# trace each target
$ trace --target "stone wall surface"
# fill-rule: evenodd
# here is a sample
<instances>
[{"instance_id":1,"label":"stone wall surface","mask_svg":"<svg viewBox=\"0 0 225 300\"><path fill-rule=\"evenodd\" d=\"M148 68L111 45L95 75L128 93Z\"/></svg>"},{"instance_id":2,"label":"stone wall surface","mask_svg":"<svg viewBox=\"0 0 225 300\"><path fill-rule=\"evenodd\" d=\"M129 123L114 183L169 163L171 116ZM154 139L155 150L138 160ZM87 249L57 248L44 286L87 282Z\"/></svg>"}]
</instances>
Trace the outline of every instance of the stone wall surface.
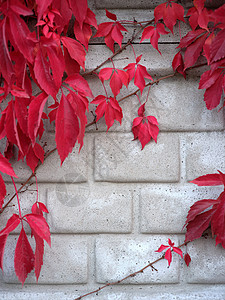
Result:
<instances>
[{"instance_id":1,"label":"stone wall surface","mask_svg":"<svg viewBox=\"0 0 225 300\"><path fill-rule=\"evenodd\" d=\"M23 288L18 281L13 269L13 255L19 230L14 232L7 241L4 259L4 273L0 272L0 300L71 300L106 283L119 280L161 256L154 251L170 237L177 245L184 241L185 230L182 230L189 207L196 201L205 198L217 198L222 187L197 187L189 183L190 180L207 173L215 173L219 169L225 172L225 143L223 110L207 111L203 99L203 91L198 90L199 70L191 70L186 80L179 75L173 78L161 82L151 89L146 111L158 118L160 131L157 145L153 141L141 151L140 143L132 140L131 126L139 105L135 95L122 103L124 118L122 125L116 124L106 134L106 127L102 119L98 124L87 129L84 146L79 154L76 146L61 168L58 154L54 152L37 171L39 186L39 200L46 204L50 212L47 218L52 234L52 246L45 245L44 263L38 285L33 272L30 274ZM215 248L215 240L201 238L186 247L193 260L188 268L181 259L175 255L169 269L165 259L155 265L157 271L149 268L141 274L86 298L104 300L187 300L191 299L206 300L225 300L225 251L220 245ZM152 76L165 75L172 73L171 62L176 52L175 48L179 41L178 27L174 34L160 39L159 47L162 52L162 56L147 43L139 44L140 37L136 39L134 47L138 54L143 54L143 62ZM154 6L164 2L163 0L147 1L91 0L90 4L100 22L106 21L104 8L108 8L121 18L142 20L152 18ZM92 41L87 58L87 70L94 68L112 53L100 40ZM34 183L21 195L22 213L27 213L36 196L36 189ZM115 58L116 67L121 68L133 60L132 52L130 48ZM31 171L20 162L13 165L21 183L29 177ZM43 140L51 150L54 146L54 128L48 125L48 131ZM100 93L102 88L94 77L87 78L95 96ZM17 212L17 207L13 206L0 217L3 225L11 213ZM182 23L181 34L185 35L186 25ZM129 92L124 88L121 93L121 98ZM13 186L8 182L8 192L13 191ZM186 4L186 8L190 7L190 1L180 1ZM126 36L125 40L129 39L132 34L132 30ZM87 120L92 121L93 117L90 112ZM145 101L146 91L140 100ZM216 5L212 0L207 5Z\"/></svg>"}]
</instances>

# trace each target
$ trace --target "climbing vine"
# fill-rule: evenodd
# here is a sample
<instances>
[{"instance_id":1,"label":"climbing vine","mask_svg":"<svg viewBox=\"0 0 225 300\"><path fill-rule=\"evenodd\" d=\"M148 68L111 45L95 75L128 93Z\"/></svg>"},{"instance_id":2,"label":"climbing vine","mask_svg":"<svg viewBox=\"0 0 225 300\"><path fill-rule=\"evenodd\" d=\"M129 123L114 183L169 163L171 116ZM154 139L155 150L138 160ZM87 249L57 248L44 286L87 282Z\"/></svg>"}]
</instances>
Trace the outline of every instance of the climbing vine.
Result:
<instances>
[{"instance_id":1,"label":"climbing vine","mask_svg":"<svg viewBox=\"0 0 225 300\"><path fill-rule=\"evenodd\" d=\"M47 207L36 198L29 214L22 215L20 204L20 190L34 177L39 165L45 163L46 158L57 150L62 165L77 142L82 147L86 128L104 118L108 131L117 120L120 124L123 120L123 111L119 103L136 94L139 107L132 124L133 139L138 139L143 149L152 140L157 143L159 128L157 119L146 110L145 105L148 100L151 86L179 74L185 78L190 69L208 66L208 70L201 74L199 89L205 89L204 99L207 109L212 110L220 105L225 86L225 4L214 10L208 9L205 5L205 0L193 0L193 6L185 13L183 6L175 0L169 0L157 6L154 11L154 19L142 21L134 20L119 20L115 14L105 10L108 21L98 24L94 13L88 6L87 0L47 0L0 0L0 99L1 103L0 138L5 145L5 150L0 155L0 171L11 177L16 193L5 203L6 187L2 176L0 174L0 214L16 197L18 206L18 214L13 214L8 220L6 225L0 232L0 268L3 269L3 260L5 244L10 233L21 225L21 229L15 250L14 265L16 274L22 285L33 268L38 281L43 261L44 241L51 245L50 230L43 213L48 213ZM184 256L180 247L200 237L207 228L211 226L212 236L216 236L216 244L220 243L225 249L225 226L224 222L225 206L225 191L219 195L218 199L206 199L196 202L189 210L185 224L187 231L184 244L177 246L168 238L168 245L161 245L157 252L166 251L160 259L167 259L169 266L174 252L181 256L189 266L191 258L187 252ZM173 33L175 24L179 27L182 21L190 25L189 31L180 40L176 54L171 62L174 72L165 76L154 79L144 65L143 55L137 55L132 44L137 37L141 36L140 43L147 40L153 48L161 54L158 43L161 36ZM112 55L91 71L85 73L85 64L90 38L104 38L106 46L112 51ZM14 180L17 176L9 160L16 155L17 149L17 158L30 167L32 174L18 191ZM40 143L45 130L44 119L54 124L56 148L46 153ZM204 175L191 182L200 186L225 185L225 174L220 173ZM115 67L114 57L130 46L133 52L133 62L119 69ZM87 75L97 76L106 93L94 97L87 80ZM25 221L29 225L36 244L35 252L31 247L24 229ZM89 110L89 103L96 105L94 121L88 124L86 115ZM121 99L120 92L123 86L128 89L131 82L138 88ZM125 44L123 35L130 28L125 25L132 25L136 28L131 39ZM48 108L49 114L44 113L50 95L54 101ZM141 98L144 89L149 89L144 104ZM36 95L32 83L41 91ZM103 66L110 61L111 67ZM153 268L154 261L147 266ZM109 82L109 88L106 88L105 82ZM134 274L143 272L144 268Z\"/></svg>"}]
</instances>

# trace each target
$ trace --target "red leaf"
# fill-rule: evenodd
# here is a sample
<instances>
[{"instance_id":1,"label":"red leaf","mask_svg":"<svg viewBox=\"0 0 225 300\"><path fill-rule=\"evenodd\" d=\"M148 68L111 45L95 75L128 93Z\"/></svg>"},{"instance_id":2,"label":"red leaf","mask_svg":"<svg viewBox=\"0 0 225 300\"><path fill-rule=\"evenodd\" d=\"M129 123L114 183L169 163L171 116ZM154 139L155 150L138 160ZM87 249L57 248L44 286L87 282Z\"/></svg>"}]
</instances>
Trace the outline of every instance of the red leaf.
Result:
<instances>
[{"instance_id":1,"label":"red leaf","mask_svg":"<svg viewBox=\"0 0 225 300\"><path fill-rule=\"evenodd\" d=\"M17 98L16 96L15 101L15 107L14 105L16 117L20 126L20 127L24 134L27 134L28 132L28 128L27 123L28 115L27 102L26 100L28 99Z\"/></svg>"},{"instance_id":2,"label":"red leaf","mask_svg":"<svg viewBox=\"0 0 225 300\"><path fill-rule=\"evenodd\" d=\"M29 107L28 120L28 130L29 136L34 146L36 139L41 120L43 110L46 102L48 98L48 96L46 93L42 93L37 96L38 97L33 97Z\"/></svg>"},{"instance_id":3,"label":"red leaf","mask_svg":"<svg viewBox=\"0 0 225 300\"><path fill-rule=\"evenodd\" d=\"M161 245L158 250L154 251L157 252L161 252L168 248L170 246L162 245Z\"/></svg>"},{"instance_id":4,"label":"red leaf","mask_svg":"<svg viewBox=\"0 0 225 300\"><path fill-rule=\"evenodd\" d=\"M214 39L212 44L210 53L211 63L215 62L225 57L225 28L218 33Z\"/></svg>"},{"instance_id":5,"label":"red leaf","mask_svg":"<svg viewBox=\"0 0 225 300\"><path fill-rule=\"evenodd\" d=\"M3 259L5 247L8 235L3 235L1 236L0 237L0 267L3 271Z\"/></svg>"},{"instance_id":6,"label":"red leaf","mask_svg":"<svg viewBox=\"0 0 225 300\"><path fill-rule=\"evenodd\" d=\"M99 74L99 78L102 82L106 80L110 80L108 79L110 78L112 74L113 68L104 68L100 70Z\"/></svg>"},{"instance_id":7,"label":"red leaf","mask_svg":"<svg viewBox=\"0 0 225 300\"><path fill-rule=\"evenodd\" d=\"M146 69L146 67L139 64L138 63L137 67L134 80L134 84L140 89L142 95L143 90L145 87L145 79L143 78L147 78L153 81L152 77L149 75Z\"/></svg>"},{"instance_id":8,"label":"red leaf","mask_svg":"<svg viewBox=\"0 0 225 300\"><path fill-rule=\"evenodd\" d=\"M80 71L80 66L77 62L76 60L72 59L67 49L65 47L64 50L64 54L65 66L65 70L68 76L73 75L75 73L79 73Z\"/></svg>"},{"instance_id":9,"label":"red leaf","mask_svg":"<svg viewBox=\"0 0 225 300\"><path fill-rule=\"evenodd\" d=\"M9 219L6 224L5 228L0 231L0 236L7 235L14 230L15 230L20 223L21 222L19 216L17 214L13 214Z\"/></svg>"},{"instance_id":10,"label":"red leaf","mask_svg":"<svg viewBox=\"0 0 225 300\"><path fill-rule=\"evenodd\" d=\"M184 69L184 65L183 58L180 52L180 50L174 57L172 64L173 70L176 71L184 76L185 79L186 77L186 75Z\"/></svg>"},{"instance_id":11,"label":"red leaf","mask_svg":"<svg viewBox=\"0 0 225 300\"><path fill-rule=\"evenodd\" d=\"M185 236L185 241L191 241L195 239L200 238L205 230L209 227L212 217L215 212L215 208L213 208L196 216L193 220L189 222L186 228L187 228L187 232Z\"/></svg>"},{"instance_id":12,"label":"red leaf","mask_svg":"<svg viewBox=\"0 0 225 300\"><path fill-rule=\"evenodd\" d=\"M200 55L201 52L204 44L207 37L208 33L206 33L196 39L192 44L188 46L185 52L184 57L184 62L185 70L195 64L195 63Z\"/></svg>"},{"instance_id":13,"label":"red leaf","mask_svg":"<svg viewBox=\"0 0 225 300\"><path fill-rule=\"evenodd\" d=\"M33 232L36 244L35 253L35 257L34 255L35 260L34 263L35 273L37 282L40 274L41 268L43 264L44 246L44 242L42 238L41 238L34 232Z\"/></svg>"},{"instance_id":14,"label":"red leaf","mask_svg":"<svg viewBox=\"0 0 225 300\"><path fill-rule=\"evenodd\" d=\"M45 153L42 147L37 143L36 142L33 148L33 150L37 158L39 158L42 163L44 162L44 157Z\"/></svg>"},{"instance_id":15,"label":"red leaf","mask_svg":"<svg viewBox=\"0 0 225 300\"><path fill-rule=\"evenodd\" d=\"M9 161L0 153L0 171L10 176L16 177L17 179L17 177Z\"/></svg>"},{"instance_id":16,"label":"red leaf","mask_svg":"<svg viewBox=\"0 0 225 300\"><path fill-rule=\"evenodd\" d=\"M172 255L171 248L170 248L166 251L165 255L165 259L169 260L168 261L168 265L170 266L172 259Z\"/></svg>"},{"instance_id":17,"label":"red leaf","mask_svg":"<svg viewBox=\"0 0 225 300\"><path fill-rule=\"evenodd\" d=\"M54 80L52 74L51 76L50 68L50 64L48 60L47 60L41 47L39 47L37 52L34 64L34 73L38 83L42 89L47 93L45 94L52 95L54 99L55 98L58 91Z\"/></svg>"},{"instance_id":18,"label":"red leaf","mask_svg":"<svg viewBox=\"0 0 225 300\"><path fill-rule=\"evenodd\" d=\"M11 85L13 76L15 75L14 70L14 69L11 58L9 53L8 46L8 40L6 39L5 18L0 24L0 71L3 77L7 82L10 86Z\"/></svg>"},{"instance_id":19,"label":"red leaf","mask_svg":"<svg viewBox=\"0 0 225 300\"><path fill-rule=\"evenodd\" d=\"M82 28L83 23L86 17L88 7L87 0L69 0L69 3L74 15L80 26Z\"/></svg>"},{"instance_id":20,"label":"red leaf","mask_svg":"<svg viewBox=\"0 0 225 300\"><path fill-rule=\"evenodd\" d=\"M63 93L62 94L62 95L58 110L57 110L55 126L56 126L56 132L55 136L57 148L61 161L61 165L65 159L72 150L76 142L79 132L79 124L78 120L70 103L67 99Z\"/></svg>"},{"instance_id":21,"label":"red leaf","mask_svg":"<svg viewBox=\"0 0 225 300\"><path fill-rule=\"evenodd\" d=\"M6 189L4 181L1 175L0 176L0 209L1 209L4 203L4 201L6 194Z\"/></svg>"},{"instance_id":22,"label":"red leaf","mask_svg":"<svg viewBox=\"0 0 225 300\"><path fill-rule=\"evenodd\" d=\"M204 199L196 202L191 206L187 216L186 223L184 224L186 224L191 221L199 214L213 205L217 203L217 200L211 199Z\"/></svg>"},{"instance_id":23,"label":"red leaf","mask_svg":"<svg viewBox=\"0 0 225 300\"><path fill-rule=\"evenodd\" d=\"M216 82L207 89L206 90L204 94L204 100L206 104L207 109L211 110L217 107L220 103L222 95L222 90L223 90L222 86L223 78L223 74L221 74L221 75L216 81Z\"/></svg>"},{"instance_id":24,"label":"red leaf","mask_svg":"<svg viewBox=\"0 0 225 300\"><path fill-rule=\"evenodd\" d=\"M40 215L34 214L28 214L24 216L32 230L41 238L44 239L51 247L51 241L49 227L44 217Z\"/></svg>"},{"instance_id":25,"label":"red leaf","mask_svg":"<svg viewBox=\"0 0 225 300\"><path fill-rule=\"evenodd\" d=\"M106 9L105 8L106 14L106 16L110 19L111 19L115 21L117 20L117 16L115 14L111 13Z\"/></svg>"},{"instance_id":26,"label":"red leaf","mask_svg":"<svg viewBox=\"0 0 225 300\"><path fill-rule=\"evenodd\" d=\"M26 279L28 274L33 270L34 266L34 256L33 251L28 240L25 232L23 228L22 228L18 239L15 251L14 264L15 271L18 278L22 284L23 285Z\"/></svg>"},{"instance_id":27,"label":"red leaf","mask_svg":"<svg viewBox=\"0 0 225 300\"><path fill-rule=\"evenodd\" d=\"M82 30L79 25L79 24L75 19L74 26L74 33L76 38L80 43L84 45L87 51L88 51L88 44L90 39L92 35L92 31L90 25L85 23L83 25Z\"/></svg>"},{"instance_id":28,"label":"red leaf","mask_svg":"<svg viewBox=\"0 0 225 300\"><path fill-rule=\"evenodd\" d=\"M30 37L31 35L30 31L24 20L21 18L16 14L10 14L9 22L12 35L14 41L19 50L30 63L32 63L34 59L33 54L34 47L35 45L35 41Z\"/></svg>"},{"instance_id":29,"label":"red leaf","mask_svg":"<svg viewBox=\"0 0 225 300\"><path fill-rule=\"evenodd\" d=\"M176 247L172 247L173 251L179 255L182 257L180 258L183 258L183 254L180 248Z\"/></svg>"},{"instance_id":30,"label":"red leaf","mask_svg":"<svg viewBox=\"0 0 225 300\"><path fill-rule=\"evenodd\" d=\"M67 77L65 81L64 82L71 86L73 89L85 97L88 97L93 98L93 95L91 90L89 86L87 81L79 74L78 73Z\"/></svg>"},{"instance_id":31,"label":"red leaf","mask_svg":"<svg viewBox=\"0 0 225 300\"><path fill-rule=\"evenodd\" d=\"M17 145L20 151L23 153L22 147L21 146L19 137L17 129L16 122L14 106L14 102L13 100L9 102L7 107L6 110L6 111L5 130L7 135L8 140L13 144Z\"/></svg>"},{"instance_id":32,"label":"red leaf","mask_svg":"<svg viewBox=\"0 0 225 300\"><path fill-rule=\"evenodd\" d=\"M197 178L192 181L189 182L199 185L197 186L210 186L223 185L223 183L221 179L220 175L215 173L216 174L209 174L201 176Z\"/></svg>"},{"instance_id":33,"label":"red leaf","mask_svg":"<svg viewBox=\"0 0 225 300\"><path fill-rule=\"evenodd\" d=\"M73 60L74 59L85 71L85 57L86 53L82 45L75 40L71 38L67 37L61 37L61 41L62 41L64 48L65 46L69 53L69 54Z\"/></svg>"},{"instance_id":34,"label":"red leaf","mask_svg":"<svg viewBox=\"0 0 225 300\"><path fill-rule=\"evenodd\" d=\"M189 266L190 262L191 262L191 258L189 254L187 252L184 256L184 260L187 266Z\"/></svg>"},{"instance_id":35,"label":"red leaf","mask_svg":"<svg viewBox=\"0 0 225 300\"><path fill-rule=\"evenodd\" d=\"M31 169L33 173L35 172L35 168L37 167L39 160L39 159L35 154L33 149L32 146L30 146L28 152L26 156L26 162L27 164Z\"/></svg>"}]
</instances>

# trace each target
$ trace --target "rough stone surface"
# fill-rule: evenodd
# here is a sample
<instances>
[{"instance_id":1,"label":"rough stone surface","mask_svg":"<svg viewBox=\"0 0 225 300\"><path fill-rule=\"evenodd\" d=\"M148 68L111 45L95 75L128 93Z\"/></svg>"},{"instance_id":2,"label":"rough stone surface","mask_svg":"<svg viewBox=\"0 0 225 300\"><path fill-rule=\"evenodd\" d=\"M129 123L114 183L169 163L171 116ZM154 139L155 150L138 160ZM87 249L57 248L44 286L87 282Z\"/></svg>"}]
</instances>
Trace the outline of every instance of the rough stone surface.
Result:
<instances>
[{"instance_id":1,"label":"rough stone surface","mask_svg":"<svg viewBox=\"0 0 225 300\"><path fill-rule=\"evenodd\" d=\"M48 194L47 205L51 213L48 217L48 221L52 232L58 232L62 233L69 232L78 232L82 233L89 232L112 232L131 232L132 228L132 195L125 185L118 187L114 185L109 186L99 185L92 186L87 184L79 185L58 184L53 189L48 189Z\"/></svg>"},{"instance_id":2,"label":"rough stone surface","mask_svg":"<svg viewBox=\"0 0 225 300\"><path fill-rule=\"evenodd\" d=\"M222 171L222 173L225 168L224 153L225 155L225 139L224 132L215 132L211 133L198 133L190 135L186 138L187 156L186 160L187 162L187 179L192 180L204 174L213 173L217 173L217 169Z\"/></svg>"},{"instance_id":3,"label":"rough stone surface","mask_svg":"<svg viewBox=\"0 0 225 300\"><path fill-rule=\"evenodd\" d=\"M188 283L199 283L212 284L225 283L225 271L224 267L225 259L225 252L221 245L215 246L215 240L207 239L202 239L195 241L189 245L187 250L190 255L192 260L189 268L186 268L186 277Z\"/></svg>"},{"instance_id":4,"label":"rough stone surface","mask_svg":"<svg viewBox=\"0 0 225 300\"><path fill-rule=\"evenodd\" d=\"M120 182L118 181L127 182L131 181L138 182L136 181L171 182L175 182L179 180L179 140L177 135L171 134L166 135L162 133L159 136L157 145L153 142L141 151L140 152L141 146L138 141L132 141L132 134L113 134L107 135L103 134L95 139L95 179L98 181L111 181Z\"/></svg>"},{"instance_id":5,"label":"rough stone surface","mask_svg":"<svg viewBox=\"0 0 225 300\"><path fill-rule=\"evenodd\" d=\"M186 219L187 213L193 203L204 198L215 199L217 198L221 191L221 188L217 187L203 187L200 192L198 187L187 185L185 186L168 184L164 185L160 184L162 185L157 185L145 187L140 187L140 212L141 216L140 227L141 232L146 233L185 233L185 230L182 230Z\"/></svg>"}]
</instances>

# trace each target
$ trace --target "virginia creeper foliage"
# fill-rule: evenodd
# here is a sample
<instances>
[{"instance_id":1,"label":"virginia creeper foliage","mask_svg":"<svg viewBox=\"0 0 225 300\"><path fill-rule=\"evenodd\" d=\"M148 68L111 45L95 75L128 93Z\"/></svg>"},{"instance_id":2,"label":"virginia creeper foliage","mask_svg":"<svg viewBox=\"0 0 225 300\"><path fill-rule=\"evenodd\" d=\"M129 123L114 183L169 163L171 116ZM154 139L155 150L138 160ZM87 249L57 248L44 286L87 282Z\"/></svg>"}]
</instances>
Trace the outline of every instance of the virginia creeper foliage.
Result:
<instances>
[{"instance_id":1,"label":"virginia creeper foliage","mask_svg":"<svg viewBox=\"0 0 225 300\"><path fill-rule=\"evenodd\" d=\"M118 101L121 89L128 88L132 80L142 96L144 88L154 83L153 79L144 65L140 63L143 54L136 56L131 40L125 45L133 47L134 61L120 69L115 68L112 55L112 67L96 68L95 73L103 84L106 94L94 96L84 76L86 56L90 39L103 37L106 45L116 56L116 49L123 47L123 34L129 30L122 25L129 23L140 27L141 41L149 40L151 45L161 54L158 44L161 35L173 34L175 25L181 22L189 23L191 29L180 40L177 53L171 63L174 70L186 77L186 72L202 59L208 66L208 70L201 75L199 89L205 89L204 98L207 109L211 110L219 106L225 86L225 4L213 11L206 8L204 0L194 0L185 17L184 8L174 0L169 0L157 6L154 11L154 20L147 20L145 27L136 21L121 20L114 14L106 10L106 16L110 21L98 24L94 13L88 6L87 0L28 0L0 0L0 100L4 107L1 111L0 126L0 137L6 145L4 153L0 153L0 172L12 177L17 177L9 160L13 157L17 148L17 159L25 162L34 173L39 164L44 162L45 153L40 141L45 131L44 123L45 119L55 124L55 140L58 153L62 164L77 143L82 149L90 101L97 106L95 111L97 123L104 116L108 131L115 121L122 122L123 113ZM34 268L37 281L43 264L44 240L50 245L50 231L43 213L49 213L44 204L36 200L29 215L21 216L19 196L16 189L19 213L11 216L6 225L0 232L0 266L2 270L5 244L9 234L21 224L21 230L15 250L14 266L18 278L23 285L28 275ZM211 227L212 235L216 237L216 244L221 243L225 249L225 226L224 222L225 206L225 191L216 200L210 199L200 200L191 207L186 220L187 231L186 242L201 237L206 228ZM145 104L149 100L147 95L145 103L141 104L132 125L133 138L139 140L143 148L153 139L156 143L159 132L158 121L149 111L145 112ZM220 171L219 174L210 174L200 177L192 182L198 185L225 185L225 175ZM181 251L168 239L168 246L163 245L156 251L166 250L165 257L170 265L173 251L184 257ZM34 253L23 226L24 222L28 223L36 243ZM0 209L4 208L4 199L6 195L6 186L0 173ZM53 99L54 103L48 107L48 116L45 111L50 95ZM189 254L185 254L184 259L188 266L191 260ZM109 81L110 91L106 92L105 81ZM34 85L41 91L34 95ZM69 31L72 23L73 32Z\"/></svg>"}]
</instances>

